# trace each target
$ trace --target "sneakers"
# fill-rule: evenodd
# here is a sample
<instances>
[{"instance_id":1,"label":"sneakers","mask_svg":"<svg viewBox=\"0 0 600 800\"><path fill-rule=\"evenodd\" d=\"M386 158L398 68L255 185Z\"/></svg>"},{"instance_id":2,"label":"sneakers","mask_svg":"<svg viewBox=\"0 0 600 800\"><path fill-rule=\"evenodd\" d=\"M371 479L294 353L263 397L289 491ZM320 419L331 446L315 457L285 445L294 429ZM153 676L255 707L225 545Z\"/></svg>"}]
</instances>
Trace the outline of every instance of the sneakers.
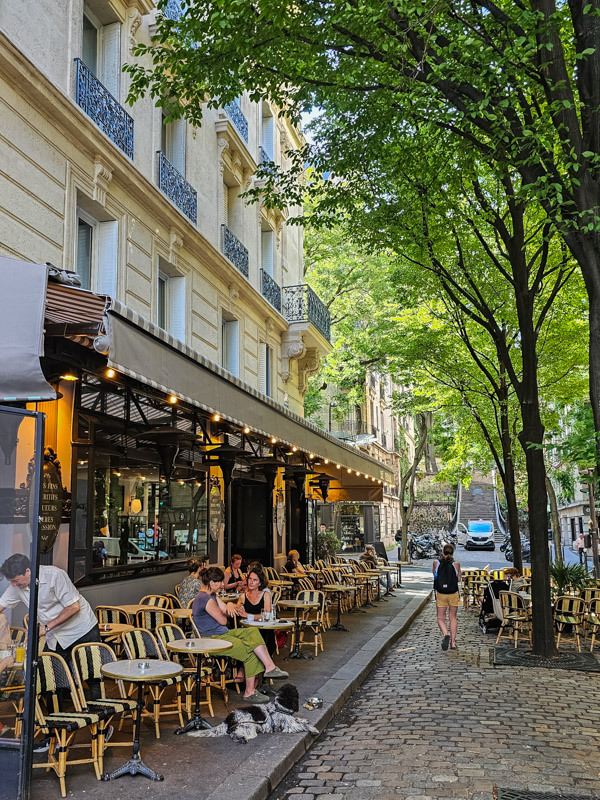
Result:
<instances>
[{"instance_id":1,"label":"sneakers","mask_svg":"<svg viewBox=\"0 0 600 800\"><path fill-rule=\"evenodd\" d=\"M248 703L255 704L262 704L270 702L270 698L266 695L262 693L257 690L255 690L251 695L242 697L243 701Z\"/></svg>"},{"instance_id":2,"label":"sneakers","mask_svg":"<svg viewBox=\"0 0 600 800\"><path fill-rule=\"evenodd\" d=\"M49 751L50 738L46 737L34 743L33 752L36 753L41 753Z\"/></svg>"},{"instance_id":3,"label":"sneakers","mask_svg":"<svg viewBox=\"0 0 600 800\"><path fill-rule=\"evenodd\" d=\"M442 640L441 647L443 651L447 651L450 643L450 635L445 635Z\"/></svg>"},{"instance_id":4,"label":"sneakers","mask_svg":"<svg viewBox=\"0 0 600 800\"><path fill-rule=\"evenodd\" d=\"M264 673L264 677L267 679L286 679L289 677L289 673L278 668L279 667L275 667L269 672Z\"/></svg>"}]
</instances>

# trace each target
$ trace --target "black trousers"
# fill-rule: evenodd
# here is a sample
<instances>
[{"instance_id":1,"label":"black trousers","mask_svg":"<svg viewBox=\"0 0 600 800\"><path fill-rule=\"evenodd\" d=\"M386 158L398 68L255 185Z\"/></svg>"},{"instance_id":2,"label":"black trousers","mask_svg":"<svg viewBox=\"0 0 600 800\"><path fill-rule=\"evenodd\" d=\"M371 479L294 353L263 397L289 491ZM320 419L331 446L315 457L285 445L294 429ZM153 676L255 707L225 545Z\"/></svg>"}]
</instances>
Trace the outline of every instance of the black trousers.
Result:
<instances>
[{"instance_id":1,"label":"black trousers","mask_svg":"<svg viewBox=\"0 0 600 800\"><path fill-rule=\"evenodd\" d=\"M97 623L85 634L66 648L63 648L57 643L55 652L65 660L70 668L72 657L72 651L75 646L90 642L101 642L100 630ZM89 697L90 700L100 699L101 695L100 681L92 679L88 681ZM44 650L51 652L46 643Z\"/></svg>"}]
</instances>

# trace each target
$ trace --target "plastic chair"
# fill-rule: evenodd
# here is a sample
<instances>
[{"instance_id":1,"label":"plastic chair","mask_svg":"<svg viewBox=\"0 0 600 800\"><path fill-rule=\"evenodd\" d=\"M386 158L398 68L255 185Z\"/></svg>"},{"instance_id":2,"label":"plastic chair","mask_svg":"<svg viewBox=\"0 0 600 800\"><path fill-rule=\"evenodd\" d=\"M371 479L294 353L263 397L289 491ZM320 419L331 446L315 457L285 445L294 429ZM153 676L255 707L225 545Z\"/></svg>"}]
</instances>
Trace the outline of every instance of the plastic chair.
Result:
<instances>
[{"instance_id":1,"label":"plastic chair","mask_svg":"<svg viewBox=\"0 0 600 800\"><path fill-rule=\"evenodd\" d=\"M177 714L180 722L180 726L183 727L182 705L181 698L181 675L173 678L167 678L157 683L150 683L145 686L152 699L153 707L152 713L145 708L142 713L152 718L155 726L156 739L160 739L160 717ZM156 638L148 629L134 629L133 631L124 633L122 637L123 644L129 659L135 659L145 658L165 660ZM175 703L163 704L163 697L167 689L172 685L176 685L177 697Z\"/></svg>"},{"instance_id":2,"label":"plastic chair","mask_svg":"<svg viewBox=\"0 0 600 800\"><path fill-rule=\"evenodd\" d=\"M38 657L38 668L36 694L36 724L44 736L51 736L46 762L32 764L34 768L43 768L47 771L53 770L59 779L61 796L66 798L66 773L68 765L92 763L98 780L102 778L101 755L104 745L104 735L99 736L101 714L82 710L72 677L65 661L59 655L49 652L41 652ZM91 757L68 760L68 753L75 747L91 747ZM59 692L68 694L74 711L60 712L58 697ZM73 745L73 741L77 733L89 728L91 736L91 743ZM39 700L42 694L49 698L48 703L49 711L45 713ZM54 743L58 745L57 751Z\"/></svg>"}]
</instances>

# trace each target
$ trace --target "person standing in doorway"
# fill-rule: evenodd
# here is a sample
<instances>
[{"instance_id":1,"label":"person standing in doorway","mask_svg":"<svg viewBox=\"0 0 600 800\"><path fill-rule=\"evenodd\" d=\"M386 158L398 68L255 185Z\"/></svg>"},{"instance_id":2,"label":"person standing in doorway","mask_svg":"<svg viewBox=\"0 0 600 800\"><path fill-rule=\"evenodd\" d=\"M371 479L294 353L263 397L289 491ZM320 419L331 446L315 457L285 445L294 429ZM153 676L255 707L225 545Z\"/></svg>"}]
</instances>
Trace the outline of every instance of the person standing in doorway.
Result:
<instances>
[{"instance_id":1,"label":"person standing in doorway","mask_svg":"<svg viewBox=\"0 0 600 800\"><path fill-rule=\"evenodd\" d=\"M577 551L579 558L580 564L583 565L585 561L585 540L584 536L582 532L580 532L574 544L576 553Z\"/></svg>"},{"instance_id":2,"label":"person standing in doorway","mask_svg":"<svg viewBox=\"0 0 600 800\"><path fill-rule=\"evenodd\" d=\"M454 545L447 544L443 546L441 560L433 560L432 570L434 577L434 584L437 612L437 623L443 636L441 646L443 651L447 651L449 646L453 650L457 649L456 641L457 627L457 614L460 603L459 584L461 580L461 573L460 564L454 561ZM448 624L446 619L448 613Z\"/></svg>"}]
</instances>

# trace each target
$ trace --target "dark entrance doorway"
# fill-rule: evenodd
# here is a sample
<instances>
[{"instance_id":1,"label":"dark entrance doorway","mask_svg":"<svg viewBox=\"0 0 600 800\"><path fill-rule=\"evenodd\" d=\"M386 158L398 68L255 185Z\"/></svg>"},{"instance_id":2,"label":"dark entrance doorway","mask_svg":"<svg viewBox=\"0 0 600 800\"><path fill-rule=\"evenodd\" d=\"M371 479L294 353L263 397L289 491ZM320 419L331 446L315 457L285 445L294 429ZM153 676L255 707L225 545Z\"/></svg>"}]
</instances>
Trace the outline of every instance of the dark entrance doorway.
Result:
<instances>
[{"instance_id":1,"label":"dark entrance doorway","mask_svg":"<svg viewBox=\"0 0 600 800\"><path fill-rule=\"evenodd\" d=\"M231 533L232 553L238 553L242 555L244 563L258 560L265 566L273 566L272 534L272 517L272 511L267 517L267 488L265 483L248 484L246 482L242 485L234 480L233 487L232 529Z\"/></svg>"}]
</instances>

